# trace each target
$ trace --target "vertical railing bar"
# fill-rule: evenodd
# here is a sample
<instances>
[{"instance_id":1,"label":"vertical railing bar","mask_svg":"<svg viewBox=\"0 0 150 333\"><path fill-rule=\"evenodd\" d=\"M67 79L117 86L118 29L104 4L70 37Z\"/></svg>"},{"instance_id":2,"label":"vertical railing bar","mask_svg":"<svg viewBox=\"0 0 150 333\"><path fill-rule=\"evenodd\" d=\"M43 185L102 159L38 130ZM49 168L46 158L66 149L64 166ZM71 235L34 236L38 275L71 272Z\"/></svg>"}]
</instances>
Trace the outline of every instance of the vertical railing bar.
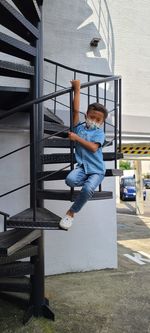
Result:
<instances>
[{"instance_id":1,"label":"vertical railing bar","mask_svg":"<svg viewBox=\"0 0 150 333\"><path fill-rule=\"evenodd\" d=\"M106 108L106 81L104 84L104 98L103 96L104 100L104 105ZM104 133L106 130L106 123L104 121Z\"/></svg>"},{"instance_id":2,"label":"vertical railing bar","mask_svg":"<svg viewBox=\"0 0 150 333\"><path fill-rule=\"evenodd\" d=\"M74 72L74 80L76 80L76 74L77 74L75 70Z\"/></svg>"},{"instance_id":3,"label":"vertical railing bar","mask_svg":"<svg viewBox=\"0 0 150 333\"><path fill-rule=\"evenodd\" d=\"M99 85L97 83L96 88L96 100L98 104L99 102Z\"/></svg>"},{"instance_id":4,"label":"vertical railing bar","mask_svg":"<svg viewBox=\"0 0 150 333\"><path fill-rule=\"evenodd\" d=\"M97 83L96 88L96 100L98 104L99 102L99 86ZM99 192L101 192L102 188L100 183L99 188Z\"/></svg>"},{"instance_id":5,"label":"vertical railing bar","mask_svg":"<svg viewBox=\"0 0 150 333\"><path fill-rule=\"evenodd\" d=\"M88 87L88 106L90 103L90 87ZM88 82L90 82L90 75L88 73Z\"/></svg>"},{"instance_id":6,"label":"vertical railing bar","mask_svg":"<svg viewBox=\"0 0 150 333\"><path fill-rule=\"evenodd\" d=\"M70 93L70 130L72 133L73 129L73 90L71 90ZM74 168L74 145L73 141L70 141L70 147L71 163L71 170L75 169ZM71 187L71 201L74 193L74 188Z\"/></svg>"},{"instance_id":7,"label":"vertical railing bar","mask_svg":"<svg viewBox=\"0 0 150 333\"><path fill-rule=\"evenodd\" d=\"M121 138L122 122L121 116L122 110L122 83L120 78L119 81L119 151L121 154Z\"/></svg>"},{"instance_id":8,"label":"vertical railing bar","mask_svg":"<svg viewBox=\"0 0 150 333\"><path fill-rule=\"evenodd\" d=\"M58 67L56 64L55 73L55 93L57 90L57 81L58 71ZM57 99L56 101L57 97L55 97L54 100L54 114L56 114L56 105Z\"/></svg>"},{"instance_id":9,"label":"vertical railing bar","mask_svg":"<svg viewBox=\"0 0 150 333\"><path fill-rule=\"evenodd\" d=\"M118 120L118 80L114 80L114 109L115 115L114 113L115 117L115 125L114 132L115 130L114 137L114 141L115 157L115 168L117 168L117 136Z\"/></svg>"}]
</instances>

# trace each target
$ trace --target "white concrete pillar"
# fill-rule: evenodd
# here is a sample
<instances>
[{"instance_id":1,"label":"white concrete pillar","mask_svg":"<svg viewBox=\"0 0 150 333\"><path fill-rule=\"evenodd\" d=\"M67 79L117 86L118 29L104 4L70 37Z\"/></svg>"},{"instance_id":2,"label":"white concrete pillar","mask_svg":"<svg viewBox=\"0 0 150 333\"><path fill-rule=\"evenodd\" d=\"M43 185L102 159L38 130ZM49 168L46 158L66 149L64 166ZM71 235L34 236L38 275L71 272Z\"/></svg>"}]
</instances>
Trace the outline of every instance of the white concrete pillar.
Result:
<instances>
[{"instance_id":1,"label":"white concrete pillar","mask_svg":"<svg viewBox=\"0 0 150 333\"><path fill-rule=\"evenodd\" d=\"M142 173L141 160L135 160L134 163L135 169L135 173L136 189L136 214L139 215L143 215L144 213L144 209L143 192L143 188Z\"/></svg>"}]
</instances>

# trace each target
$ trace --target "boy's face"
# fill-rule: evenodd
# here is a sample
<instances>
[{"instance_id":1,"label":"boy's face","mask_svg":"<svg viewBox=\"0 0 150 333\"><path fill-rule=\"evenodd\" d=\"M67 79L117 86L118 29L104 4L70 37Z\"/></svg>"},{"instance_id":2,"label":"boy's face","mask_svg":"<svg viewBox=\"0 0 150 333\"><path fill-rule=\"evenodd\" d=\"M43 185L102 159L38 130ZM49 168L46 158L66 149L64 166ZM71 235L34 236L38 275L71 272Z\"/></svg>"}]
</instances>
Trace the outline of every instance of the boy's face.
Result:
<instances>
[{"instance_id":1,"label":"boy's face","mask_svg":"<svg viewBox=\"0 0 150 333\"><path fill-rule=\"evenodd\" d=\"M99 125L103 124L104 120L104 114L102 112L94 110L91 110L87 112L86 117L87 118L92 121L98 124Z\"/></svg>"}]
</instances>

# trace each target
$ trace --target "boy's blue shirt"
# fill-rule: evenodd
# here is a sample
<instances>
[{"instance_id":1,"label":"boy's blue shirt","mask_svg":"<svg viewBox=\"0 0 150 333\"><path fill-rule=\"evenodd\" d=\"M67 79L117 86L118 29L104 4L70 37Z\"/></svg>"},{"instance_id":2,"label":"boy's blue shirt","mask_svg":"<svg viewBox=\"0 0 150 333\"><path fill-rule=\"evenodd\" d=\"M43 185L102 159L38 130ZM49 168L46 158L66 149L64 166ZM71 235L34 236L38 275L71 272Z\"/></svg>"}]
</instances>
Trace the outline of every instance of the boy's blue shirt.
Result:
<instances>
[{"instance_id":1,"label":"boy's blue shirt","mask_svg":"<svg viewBox=\"0 0 150 333\"><path fill-rule=\"evenodd\" d=\"M75 147L75 154L76 160L79 166L83 165L86 174L100 173L105 174L106 168L105 170L105 165L103 161L102 147L101 147L103 144L105 139L105 135L103 129L93 129L93 130L86 128L86 124L80 124L80 123L75 127L74 128L74 132L82 138L86 140L91 142L100 143L101 146L99 147L95 153L91 152L90 150L86 149L80 144L76 142Z\"/></svg>"}]
</instances>

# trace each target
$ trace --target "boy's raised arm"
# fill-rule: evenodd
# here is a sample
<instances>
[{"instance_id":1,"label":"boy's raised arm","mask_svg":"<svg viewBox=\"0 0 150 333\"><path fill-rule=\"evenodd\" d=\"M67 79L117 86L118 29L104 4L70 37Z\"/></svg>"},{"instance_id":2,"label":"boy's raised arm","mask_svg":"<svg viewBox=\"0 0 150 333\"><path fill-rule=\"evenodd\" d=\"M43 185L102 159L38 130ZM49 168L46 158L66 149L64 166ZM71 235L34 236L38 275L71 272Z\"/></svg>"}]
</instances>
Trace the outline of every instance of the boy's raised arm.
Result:
<instances>
[{"instance_id":1,"label":"boy's raised arm","mask_svg":"<svg viewBox=\"0 0 150 333\"><path fill-rule=\"evenodd\" d=\"M71 83L74 91L73 106L73 124L75 127L78 123L79 121L79 117L80 101L80 80L72 80Z\"/></svg>"}]
</instances>

